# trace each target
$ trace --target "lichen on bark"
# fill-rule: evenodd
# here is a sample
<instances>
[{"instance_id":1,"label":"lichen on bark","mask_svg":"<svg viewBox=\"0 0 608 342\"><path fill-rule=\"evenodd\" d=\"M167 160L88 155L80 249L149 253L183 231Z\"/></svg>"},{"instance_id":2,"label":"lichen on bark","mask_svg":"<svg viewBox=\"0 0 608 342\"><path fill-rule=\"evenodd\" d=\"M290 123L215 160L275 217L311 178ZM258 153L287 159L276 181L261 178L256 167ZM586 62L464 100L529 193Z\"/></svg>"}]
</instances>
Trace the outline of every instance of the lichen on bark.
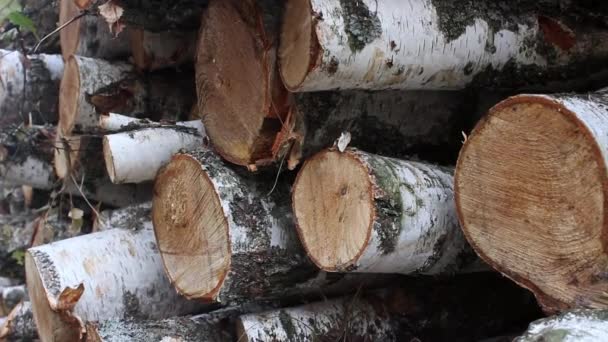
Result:
<instances>
[{"instance_id":1,"label":"lichen on bark","mask_svg":"<svg viewBox=\"0 0 608 342\"><path fill-rule=\"evenodd\" d=\"M348 39L348 43L351 51L355 53L364 49L366 45L381 36L382 32L381 24L377 14L369 9L363 0L339 0L342 8L342 14L345 25L345 29Z\"/></svg>"}]
</instances>

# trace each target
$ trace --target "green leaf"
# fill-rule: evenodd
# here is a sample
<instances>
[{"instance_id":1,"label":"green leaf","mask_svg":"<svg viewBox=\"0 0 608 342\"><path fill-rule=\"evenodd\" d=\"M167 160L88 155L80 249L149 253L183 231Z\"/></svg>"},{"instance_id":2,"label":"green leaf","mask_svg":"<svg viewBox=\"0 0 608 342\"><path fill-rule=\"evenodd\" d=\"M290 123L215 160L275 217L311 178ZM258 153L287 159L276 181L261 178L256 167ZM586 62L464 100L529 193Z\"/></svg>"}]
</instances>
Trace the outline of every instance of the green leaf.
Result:
<instances>
[{"instance_id":1,"label":"green leaf","mask_svg":"<svg viewBox=\"0 0 608 342\"><path fill-rule=\"evenodd\" d=\"M39 38L37 34L35 26L32 20L19 11L13 11L8 15L8 19L11 23L20 27L21 29L31 31L38 40L39 40Z\"/></svg>"},{"instance_id":2,"label":"green leaf","mask_svg":"<svg viewBox=\"0 0 608 342\"><path fill-rule=\"evenodd\" d=\"M21 250L15 250L11 255L11 256L17 263L19 265L23 266L24 264L25 256L25 252Z\"/></svg>"}]
</instances>

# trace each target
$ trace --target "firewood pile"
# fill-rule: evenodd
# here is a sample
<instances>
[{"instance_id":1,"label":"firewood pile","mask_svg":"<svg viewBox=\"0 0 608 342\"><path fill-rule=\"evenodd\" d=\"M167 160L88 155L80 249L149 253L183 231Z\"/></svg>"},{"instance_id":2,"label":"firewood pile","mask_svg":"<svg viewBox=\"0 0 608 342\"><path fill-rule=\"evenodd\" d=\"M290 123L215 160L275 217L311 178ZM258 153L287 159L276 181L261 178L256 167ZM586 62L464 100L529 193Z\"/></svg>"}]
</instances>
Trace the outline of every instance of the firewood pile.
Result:
<instances>
[{"instance_id":1,"label":"firewood pile","mask_svg":"<svg viewBox=\"0 0 608 342\"><path fill-rule=\"evenodd\" d=\"M608 341L608 87L608 4L590 1L544 0L177 0L171 1L111 0L0 0L0 275L0 341L183 341Z\"/></svg>"}]
</instances>

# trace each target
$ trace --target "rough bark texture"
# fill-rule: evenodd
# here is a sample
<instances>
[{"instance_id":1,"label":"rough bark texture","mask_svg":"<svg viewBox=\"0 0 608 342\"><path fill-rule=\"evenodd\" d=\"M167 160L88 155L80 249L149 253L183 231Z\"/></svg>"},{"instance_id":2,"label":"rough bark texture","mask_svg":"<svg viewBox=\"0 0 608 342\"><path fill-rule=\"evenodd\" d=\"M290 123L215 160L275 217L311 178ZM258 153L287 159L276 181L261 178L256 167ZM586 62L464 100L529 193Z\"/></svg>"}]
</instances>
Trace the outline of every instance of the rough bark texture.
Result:
<instances>
[{"instance_id":1,"label":"rough bark texture","mask_svg":"<svg viewBox=\"0 0 608 342\"><path fill-rule=\"evenodd\" d=\"M188 297L226 304L311 293L354 290L359 285L373 283L382 278L361 276L328 275L315 268L305 256L296 235L289 206L289 198L285 184L280 182L271 194L267 195L273 186L272 179L252 178L238 174L227 166L219 157L209 150L199 150L177 155L159 174L156 181L153 214L154 226L161 253L169 277L179 292ZM189 203L207 203L207 207L199 209ZM178 226L183 232L175 235Z\"/></svg>"},{"instance_id":2,"label":"rough bark texture","mask_svg":"<svg viewBox=\"0 0 608 342\"><path fill-rule=\"evenodd\" d=\"M106 168L111 181L116 184L127 183L138 183L153 180L156 176L158 170L168 162L174 154L183 149L190 150L204 145L205 131L201 121L198 120L180 125L159 125L155 127L139 129L107 135L103 139L103 152Z\"/></svg>"},{"instance_id":3,"label":"rough bark texture","mask_svg":"<svg viewBox=\"0 0 608 342\"><path fill-rule=\"evenodd\" d=\"M93 231L99 231L106 230L115 228L131 230L152 229L152 222L150 221L152 206L152 202L146 202L141 204L120 209L103 211L96 219L94 224Z\"/></svg>"},{"instance_id":4,"label":"rough bark texture","mask_svg":"<svg viewBox=\"0 0 608 342\"><path fill-rule=\"evenodd\" d=\"M22 125L18 126L5 126L0 133L0 174L7 184L20 185L29 185L35 188L46 189L50 189L56 184L56 178L53 172L52 165L55 138L56 132L54 127L46 126L36 126L28 127Z\"/></svg>"},{"instance_id":5,"label":"rough bark texture","mask_svg":"<svg viewBox=\"0 0 608 342\"><path fill-rule=\"evenodd\" d=\"M299 235L311 259L324 270L362 272L438 274L458 271L476 260L460 230L453 201L452 169L418 162L398 160L351 149L341 152L334 148L320 153L306 162L295 183L293 193L293 204ZM319 208L336 208L327 213Z\"/></svg>"},{"instance_id":6,"label":"rough bark texture","mask_svg":"<svg viewBox=\"0 0 608 342\"><path fill-rule=\"evenodd\" d=\"M144 29L130 29L130 37L133 60L134 64L141 70L154 70L169 67L173 67L193 63L196 50L197 36L197 31L176 32L166 31L156 33L142 30Z\"/></svg>"},{"instance_id":7,"label":"rough bark texture","mask_svg":"<svg viewBox=\"0 0 608 342\"><path fill-rule=\"evenodd\" d=\"M24 341L33 341L38 337L32 311L31 302L26 301L18 304L10 313L5 324L0 329L0 340L9 342Z\"/></svg>"},{"instance_id":8,"label":"rough bark texture","mask_svg":"<svg viewBox=\"0 0 608 342\"><path fill-rule=\"evenodd\" d=\"M603 90L585 95L521 95L510 98L495 106L470 135L461 152L455 174L455 197L460 220L466 237L483 260L522 286L534 292L541 305L549 312L578 308L605 309L608 305L605 293L608 288L604 270L608 262L608 255L605 250L606 238L605 205L608 156L608 135L606 129L608 122L608 92Z\"/></svg>"},{"instance_id":9,"label":"rough bark texture","mask_svg":"<svg viewBox=\"0 0 608 342\"><path fill-rule=\"evenodd\" d=\"M127 34L116 36L111 33L103 19L92 15L85 15L63 29L59 31L62 55L66 61L72 55L77 55L85 57L93 57L103 59L111 59L124 58L129 56L131 52L130 42ZM80 14L80 10L76 5L74 0L60 0L59 25L63 24Z\"/></svg>"},{"instance_id":10,"label":"rough bark texture","mask_svg":"<svg viewBox=\"0 0 608 342\"><path fill-rule=\"evenodd\" d=\"M148 229L137 231L130 231L119 229L113 229L30 249L26 255L26 271L28 282L28 291L32 297L34 315L42 340L65 341L68 336L78 336L82 331L84 323L92 321L102 321L114 318L135 319L157 319L192 313L202 309L202 305L187 301L176 294L165 276L152 231ZM66 298L66 293L73 294ZM56 331L65 333L57 335Z\"/></svg>"},{"instance_id":11,"label":"rough bark texture","mask_svg":"<svg viewBox=\"0 0 608 342\"><path fill-rule=\"evenodd\" d=\"M539 320L531 323L527 331L521 336L513 340L513 342L539 342L543 341L558 342L588 342L603 341L608 339L608 312L604 310L576 310L559 315Z\"/></svg>"},{"instance_id":12,"label":"rough bark texture","mask_svg":"<svg viewBox=\"0 0 608 342\"><path fill-rule=\"evenodd\" d=\"M102 4L108 4L120 14L119 20L119 24L145 29L152 32L167 31L190 31L198 29L200 22L200 17L209 0L180 0L169 2L158 0L147 1L135 0L110 0ZM75 0L80 8L88 8L94 2L91 0Z\"/></svg>"},{"instance_id":13,"label":"rough bark texture","mask_svg":"<svg viewBox=\"0 0 608 342\"><path fill-rule=\"evenodd\" d=\"M177 120L188 115L195 100L195 96L193 79L185 73L164 72L142 75L136 74L133 66L122 63L110 63L102 60L73 56L68 59L65 75L62 80L60 94L60 126L63 134L70 134L73 130L82 131L93 130L97 128L99 119L98 113L108 113L112 112L141 117L145 117L155 120L173 118Z\"/></svg>"},{"instance_id":14,"label":"rough bark texture","mask_svg":"<svg viewBox=\"0 0 608 342\"><path fill-rule=\"evenodd\" d=\"M198 107L211 141L218 153L231 162L239 165L248 166L262 160L272 159L272 138L265 133L266 130L277 131L285 120L287 112L287 95L279 77L276 62L276 47L278 43L278 21L282 6L282 1L272 0L256 1L229 1L212 1L202 20L196 63L196 78L198 98ZM223 37L232 37L232 42L228 44L223 43Z\"/></svg>"},{"instance_id":15,"label":"rough bark texture","mask_svg":"<svg viewBox=\"0 0 608 342\"><path fill-rule=\"evenodd\" d=\"M25 56L18 51L0 50L0 96L0 127L6 127L12 124L30 123L35 124L52 124L57 122L58 118L57 104L58 86L63 74L64 64L60 55L52 55L42 54Z\"/></svg>"},{"instance_id":16,"label":"rough bark texture","mask_svg":"<svg viewBox=\"0 0 608 342\"><path fill-rule=\"evenodd\" d=\"M273 157L276 161L286 157L292 170L298 162L329 146L345 131L351 132L351 144L366 151L394 157L416 156L423 159L447 164L455 162L454 157L461 145L462 136L461 132L468 129L467 113L475 110L475 101L465 94L458 92L427 92L423 91L406 93L395 91L371 92L353 91L294 94L293 98L291 114L286 124L274 130L267 130L259 134L267 134L269 139L274 140Z\"/></svg>"},{"instance_id":17,"label":"rough bark texture","mask_svg":"<svg viewBox=\"0 0 608 342\"><path fill-rule=\"evenodd\" d=\"M356 88L361 89L456 89L471 85L486 87L544 87L561 86L565 90L577 86L593 84L593 77L606 78L606 69L602 61L608 54L605 27L557 10L555 4L535 7L527 3L470 1L465 5L446 0L432 0L403 2L399 0L377 2L373 0L344 1L340 0L312 0L307 2L292 0L288 4L282 34L280 53L281 72L287 87L293 91L313 91Z\"/></svg>"}]
</instances>

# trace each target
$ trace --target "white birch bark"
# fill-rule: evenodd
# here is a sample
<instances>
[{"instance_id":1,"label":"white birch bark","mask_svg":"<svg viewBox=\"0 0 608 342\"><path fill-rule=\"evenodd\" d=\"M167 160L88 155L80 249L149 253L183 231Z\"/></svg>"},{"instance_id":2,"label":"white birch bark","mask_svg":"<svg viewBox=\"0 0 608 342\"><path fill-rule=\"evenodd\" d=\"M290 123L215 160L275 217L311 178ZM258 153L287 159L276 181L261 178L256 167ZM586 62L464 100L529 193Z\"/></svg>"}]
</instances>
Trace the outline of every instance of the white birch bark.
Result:
<instances>
[{"instance_id":1,"label":"white birch bark","mask_svg":"<svg viewBox=\"0 0 608 342\"><path fill-rule=\"evenodd\" d=\"M119 209L102 211L99 216L96 217L93 228L94 231L100 231L115 228L126 229L130 230L151 229L153 228L151 220L150 221L152 206L152 202L146 202L140 204Z\"/></svg>"},{"instance_id":2,"label":"white birch bark","mask_svg":"<svg viewBox=\"0 0 608 342\"><path fill-rule=\"evenodd\" d=\"M5 127L12 124L30 123L30 116L33 124L39 124L56 123L58 119L57 102L58 86L63 74L64 63L60 55L52 55L42 54L25 56L18 51L0 50L0 107L0 126Z\"/></svg>"},{"instance_id":3,"label":"white birch bark","mask_svg":"<svg viewBox=\"0 0 608 342\"><path fill-rule=\"evenodd\" d=\"M34 301L33 311L42 340L51 340L52 332L71 325L64 317L73 317L79 325L72 328L75 335L82 331L86 322L103 321L115 318L136 319L158 319L187 314L203 309L203 305L188 301L178 296L165 276L153 231L147 229L136 231L112 229L29 249L26 255L26 269L28 289ZM50 319L48 313L60 317L50 331L40 330L40 323ZM77 289L69 305L65 306L62 295L66 289ZM48 305L52 311L46 312L37 306ZM36 298L47 303L37 302Z\"/></svg>"},{"instance_id":4,"label":"white birch bark","mask_svg":"<svg viewBox=\"0 0 608 342\"><path fill-rule=\"evenodd\" d=\"M285 17L280 52L281 72L287 87L293 91L318 91L334 89L461 89L474 82L476 76L489 72L497 76L504 70L508 75L505 85L524 85L533 73L527 73L526 68L544 76L538 80L543 83L560 76L549 69L585 66L584 62L606 57L606 45L590 43L605 40L606 32L599 28L595 36L588 31L566 26L564 22L540 16L534 12L511 14L506 1L504 7L487 5L481 2L470 20L459 22L460 16L465 17L471 8L459 8L454 2L431 0L387 0L383 1L367 0L354 1L322 0L301 1L291 0ZM305 32L297 39L300 22L311 31L312 39ZM308 48L293 46L308 38ZM592 73L602 71L604 67L596 66ZM308 18L301 12L310 10ZM489 86L500 86L489 81ZM298 69L290 75L291 69ZM584 76L574 73L574 77Z\"/></svg>"},{"instance_id":5,"label":"white birch bark","mask_svg":"<svg viewBox=\"0 0 608 342\"><path fill-rule=\"evenodd\" d=\"M118 131L124 129L133 124L136 124L149 121L115 113L111 113L105 114L102 113L99 118L99 128L106 132L113 132Z\"/></svg>"},{"instance_id":6,"label":"white birch bark","mask_svg":"<svg viewBox=\"0 0 608 342\"><path fill-rule=\"evenodd\" d=\"M397 341L397 334L390 322L390 318L384 310L381 303L372 303L365 299L349 298L319 302L301 306L255 314L242 315L237 322L237 335L238 341L258 342L263 341L302 341L333 340L343 336L348 336L355 340L359 337L365 340L382 341Z\"/></svg>"},{"instance_id":7,"label":"white birch bark","mask_svg":"<svg viewBox=\"0 0 608 342\"><path fill-rule=\"evenodd\" d=\"M204 145L205 131L201 120L196 120L172 126L165 125L106 135L103 140L103 150L106 167L111 181L116 184L127 183L137 183L154 179L159 169L166 164L175 153L182 149L191 149Z\"/></svg>"},{"instance_id":8,"label":"white birch bark","mask_svg":"<svg viewBox=\"0 0 608 342\"><path fill-rule=\"evenodd\" d=\"M0 340L5 341L33 341L38 337L32 311L31 302L27 301L18 304L11 312L4 323L0 325Z\"/></svg>"},{"instance_id":9,"label":"white birch bark","mask_svg":"<svg viewBox=\"0 0 608 342\"><path fill-rule=\"evenodd\" d=\"M436 274L449 273L460 270L476 260L460 229L454 203L452 169L419 162L413 162L384 157L349 148L344 153L331 149L319 153L310 159L300 171L293 190L293 204L299 235L309 255L318 266L327 271L420 274ZM363 168L361 172L347 180L336 179L335 191L345 197L334 198L333 188L323 187L319 177L335 178L337 174L352 172L349 167L353 169ZM322 215L323 211L318 210L324 201L311 202L311 195L336 201L336 211ZM349 217L361 217L352 228L352 232L348 231ZM324 243L332 239L339 244L336 251ZM356 196L361 191L361 202L355 201L349 196ZM357 188L358 181L365 184L362 189ZM329 170L333 170L319 175L319 170Z\"/></svg>"},{"instance_id":10,"label":"white birch bark","mask_svg":"<svg viewBox=\"0 0 608 342\"><path fill-rule=\"evenodd\" d=\"M10 312L20 303L29 299L25 285L18 285L16 286L6 287L2 288L0 300L0 304L1 304L5 312Z\"/></svg>"},{"instance_id":11,"label":"white birch bark","mask_svg":"<svg viewBox=\"0 0 608 342\"><path fill-rule=\"evenodd\" d=\"M37 158L34 156L27 156L25 160L12 162L4 162L0 161L0 175L8 184L17 185L28 185L36 189L51 190L55 185L57 180L54 173L52 164Z\"/></svg>"},{"instance_id":12,"label":"white birch bark","mask_svg":"<svg viewBox=\"0 0 608 342\"><path fill-rule=\"evenodd\" d=\"M513 342L532 342L541 341L564 342L592 342L608 340L608 312L604 310L576 310L547 318L541 319L531 323L527 331L521 336L513 340Z\"/></svg>"}]
</instances>

